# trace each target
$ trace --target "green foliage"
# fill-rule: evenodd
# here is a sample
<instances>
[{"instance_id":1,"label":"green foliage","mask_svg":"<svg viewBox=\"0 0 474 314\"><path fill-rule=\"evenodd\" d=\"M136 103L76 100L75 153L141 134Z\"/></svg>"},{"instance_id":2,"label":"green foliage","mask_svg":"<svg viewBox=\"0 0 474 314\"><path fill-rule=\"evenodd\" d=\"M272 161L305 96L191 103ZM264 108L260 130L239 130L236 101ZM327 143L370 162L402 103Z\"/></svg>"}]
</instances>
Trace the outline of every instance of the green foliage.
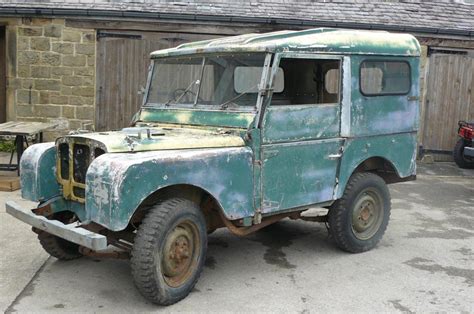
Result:
<instances>
[{"instance_id":1,"label":"green foliage","mask_svg":"<svg viewBox=\"0 0 474 314\"><path fill-rule=\"evenodd\" d=\"M0 151L3 152L10 152L14 150L15 148L14 141L12 140L6 140L0 139Z\"/></svg>"}]
</instances>

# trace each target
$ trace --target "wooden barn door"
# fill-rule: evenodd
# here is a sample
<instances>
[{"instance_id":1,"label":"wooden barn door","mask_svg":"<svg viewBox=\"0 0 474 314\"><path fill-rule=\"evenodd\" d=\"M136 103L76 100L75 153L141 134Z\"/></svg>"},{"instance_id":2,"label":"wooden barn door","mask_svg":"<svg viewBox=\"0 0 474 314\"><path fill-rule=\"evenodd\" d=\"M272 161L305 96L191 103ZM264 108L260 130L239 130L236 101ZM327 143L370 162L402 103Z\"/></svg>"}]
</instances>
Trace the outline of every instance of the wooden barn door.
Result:
<instances>
[{"instance_id":1,"label":"wooden barn door","mask_svg":"<svg viewBox=\"0 0 474 314\"><path fill-rule=\"evenodd\" d=\"M140 91L146 85L147 71L150 61L149 54L153 51L177 46L186 42L195 41L218 37L214 35L208 35L176 33L98 31L97 73L96 114L96 131L114 130L129 126L132 117L139 109L142 103L142 95Z\"/></svg>"},{"instance_id":2,"label":"wooden barn door","mask_svg":"<svg viewBox=\"0 0 474 314\"><path fill-rule=\"evenodd\" d=\"M465 120L474 121L474 56L466 54L455 54L437 53L435 52L429 56L429 70L427 80L426 101L423 125L422 145L425 152L434 153L437 160L449 160L453 148L457 139L457 124L459 120Z\"/></svg>"}]
</instances>

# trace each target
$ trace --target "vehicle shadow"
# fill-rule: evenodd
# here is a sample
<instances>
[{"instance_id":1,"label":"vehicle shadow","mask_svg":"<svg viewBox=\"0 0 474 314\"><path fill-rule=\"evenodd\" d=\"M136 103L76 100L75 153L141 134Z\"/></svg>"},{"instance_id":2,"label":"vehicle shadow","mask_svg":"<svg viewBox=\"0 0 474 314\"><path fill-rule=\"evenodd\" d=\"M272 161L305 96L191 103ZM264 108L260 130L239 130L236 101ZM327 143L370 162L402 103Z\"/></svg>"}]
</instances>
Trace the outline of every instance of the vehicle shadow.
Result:
<instances>
[{"instance_id":1,"label":"vehicle shadow","mask_svg":"<svg viewBox=\"0 0 474 314\"><path fill-rule=\"evenodd\" d=\"M281 277L292 277L299 264L325 262L335 255L345 254L337 249L329 238L325 225L298 221L284 220L261 230L254 234L241 238L235 236L225 229L218 230L209 236L207 257L202 275L196 286L187 298L169 309L191 306L197 299L208 298L216 288L223 293L227 292L231 293L235 284L228 286L228 280L242 279L241 284L250 290L254 289L245 283L254 280L271 278L264 272L271 270ZM43 309L58 307L70 310L81 309L86 303L92 311L104 308L117 307L125 311L145 311L156 310L157 306L145 300L134 287L129 261L125 260L101 259L87 257L65 263L51 258L35 284L35 293L30 293L29 298L41 298L40 305L45 299L50 300ZM75 295L74 299L63 300L66 295ZM43 299L39 290L49 291ZM47 287L56 287L53 291Z\"/></svg>"}]
</instances>

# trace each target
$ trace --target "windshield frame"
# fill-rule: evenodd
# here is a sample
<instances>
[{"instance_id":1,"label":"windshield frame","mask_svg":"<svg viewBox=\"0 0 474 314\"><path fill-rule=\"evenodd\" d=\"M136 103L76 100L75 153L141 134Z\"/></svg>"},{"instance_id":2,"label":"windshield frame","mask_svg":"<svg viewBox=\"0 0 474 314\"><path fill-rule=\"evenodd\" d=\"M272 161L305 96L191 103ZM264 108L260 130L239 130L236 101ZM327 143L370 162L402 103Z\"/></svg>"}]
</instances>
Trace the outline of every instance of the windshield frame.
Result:
<instances>
[{"instance_id":1,"label":"windshield frame","mask_svg":"<svg viewBox=\"0 0 474 314\"><path fill-rule=\"evenodd\" d=\"M162 109L171 109L209 111L218 111L256 113L260 110L263 100L266 95L269 77L268 73L270 72L273 53L257 52L264 55L261 78L257 88L258 88L257 98L255 104L251 106L238 106L237 108L228 106L216 105L206 105L197 103L202 84L199 84L197 93L193 104L176 103L172 102L164 103L151 103L148 101L150 94L150 88L155 66L157 60L170 58L175 59L186 57L195 57L204 59L203 60L199 76L201 81L203 75L207 57L228 55L227 56L247 54L252 54L256 52L250 52L227 53L223 52L219 53L203 54L191 54L183 56L171 56L152 58L149 68L145 92L142 104L142 108Z\"/></svg>"}]
</instances>

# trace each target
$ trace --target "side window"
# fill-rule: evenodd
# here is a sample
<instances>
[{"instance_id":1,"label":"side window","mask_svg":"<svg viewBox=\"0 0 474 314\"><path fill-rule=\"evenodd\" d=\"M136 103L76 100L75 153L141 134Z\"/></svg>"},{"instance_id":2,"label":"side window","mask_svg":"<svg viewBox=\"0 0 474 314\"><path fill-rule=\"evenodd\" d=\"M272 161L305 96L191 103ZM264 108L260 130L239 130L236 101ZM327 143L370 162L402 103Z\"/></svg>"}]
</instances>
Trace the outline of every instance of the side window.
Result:
<instances>
[{"instance_id":1,"label":"side window","mask_svg":"<svg viewBox=\"0 0 474 314\"><path fill-rule=\"evenodd\" d=\"M272 105L293 105L316 104L330 104L339 102L340 74L340 61L336 60L316 59L318 60L294 58L296 59L286 58L282 58L280 62L280 67L283 73L283 85L278 89L275 88L272 98Z\"/></svg>"},{"instance_id":2,"label":"side window","mask_svg":"<svg viewBox=\"0 0 474 314\"><path fill-rule=\"evenodd\" d=\"M410 77L410 67L407 62L399 61L363 61L360 67L360 89L362 93L367 96L388 95L403 95L409 93L411 84Z\"/></svg>"}]
</instances>

